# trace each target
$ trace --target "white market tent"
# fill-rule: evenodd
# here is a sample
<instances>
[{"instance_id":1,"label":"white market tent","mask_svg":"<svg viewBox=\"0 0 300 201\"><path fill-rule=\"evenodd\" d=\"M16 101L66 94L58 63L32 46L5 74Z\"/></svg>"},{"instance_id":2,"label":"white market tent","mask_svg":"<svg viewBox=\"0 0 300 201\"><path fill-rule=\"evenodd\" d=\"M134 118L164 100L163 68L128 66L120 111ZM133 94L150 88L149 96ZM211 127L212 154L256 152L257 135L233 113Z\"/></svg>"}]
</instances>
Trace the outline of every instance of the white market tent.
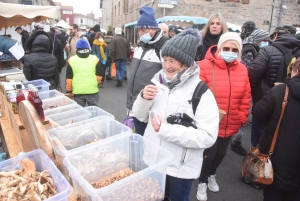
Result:
<instances>
[{"instance_id":1,"label":"white market tent","mask_svg":"<svg viewBox=\"0 0 300 201\"><path fill-rule=\"evenodd\" d=\"M69 23L68 25L64 20L59 21L56 25L57 26L59 26L65 29L69 29L70 27Z\"/></svg>"},{"instance_id":2,"label":"white market tent","mask_svg":"<svg viewBox=\"0 0 300 201\"><path fill-rule=\"evenodd\" d=\"M55 6L40 6L28 5L16 4L4 3L0 3L0 29L15 26L20 26L30 24L33 22L38 22L49 19L50 18L54 19L58 19L59 17L59 7Z\"/></svg>"}]
</instances>

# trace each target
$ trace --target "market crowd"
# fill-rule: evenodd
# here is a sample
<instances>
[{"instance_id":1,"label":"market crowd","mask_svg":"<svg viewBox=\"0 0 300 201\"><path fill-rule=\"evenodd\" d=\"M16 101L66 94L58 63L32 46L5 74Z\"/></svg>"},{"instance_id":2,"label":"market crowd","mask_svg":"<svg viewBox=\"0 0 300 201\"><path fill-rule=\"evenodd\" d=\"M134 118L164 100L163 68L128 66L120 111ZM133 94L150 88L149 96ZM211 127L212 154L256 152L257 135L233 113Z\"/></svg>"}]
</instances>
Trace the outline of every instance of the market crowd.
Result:
<instances>
[{"instance_id":1,"label":"market crowd","mask_svg":"<svg viewBox=\"0 0 300 201\"><path fill-rule=\"evenodd\" d=\"M174 159L168 164L165 191L165 201L188 201L192 184L196 178L199 182L196 196L199 201L208 201L207 189L216 193L220 190L217 181L218 168L226 155L228 147L238 154L245 156L250 147L242 147L243 128L246 123L251 124L251 147L259 147L262 154L268 154L277 125L279 125L279 132L271 159L274 172L273 184L264 186L254 182L253 178L243 177L243 181L264 190L264 201L300 201L300 126L299 122L300 106L300 40L295 27L289 25L277 27L272 34L256 27L255 22L247 21L243 24L241 33L229 32L224 17L219 13L212 15L205 26L201 31L191 28L184 30L172 25L158 24L155 18L155 11L150 7L145 6L139 9L140 16L136 24L139 42L134 51L130 66L131 74L128 81L127 98L127 110L133 120L136 132L149 140L173 153ZM100 26L96 25L87 32L72 24L67 35L61 27L54 27L47 34L40 26L30 35L20 27L15 30L22 35L22 43L27 55L23 58L24 72L27 80L43 79L51 83L51 89L58 89L60 85L59 74L66 65L66 91L74 95L74 100L82 106L97 106L99 102L99 88L103 87L104 80L117 79L116 87L121 87L126 77L126 62L131 52L131 47L121 28L116 27L105 35L100 30ZM281 113L283 98L288 89L287 105L280 124L278 124ZM144 163L152 163L153 158L148 157ZM253 114L252 121L248 121L249 112ZM145 149L145 157L152 151ZM115 75L111 75L115 68Z\"/></svg>"}]
</instances>

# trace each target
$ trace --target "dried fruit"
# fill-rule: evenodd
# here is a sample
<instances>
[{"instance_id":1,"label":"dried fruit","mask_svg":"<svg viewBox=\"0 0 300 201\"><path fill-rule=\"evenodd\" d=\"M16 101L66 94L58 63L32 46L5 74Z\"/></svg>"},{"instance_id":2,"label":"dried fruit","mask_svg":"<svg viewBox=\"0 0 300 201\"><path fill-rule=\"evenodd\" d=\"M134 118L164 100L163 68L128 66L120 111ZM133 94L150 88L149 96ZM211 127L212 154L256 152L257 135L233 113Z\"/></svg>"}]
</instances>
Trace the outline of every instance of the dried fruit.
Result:
<instances>
[{"instance_id":1,"label":"dried fruit","mask_svg":"<svg viewBox=\"0 0 300 201\"><path fill-rule=\"evenodd\" d=\"M56 188L54 184L52 179L46 170L40 173L36 171L35 163L29 159L24 159L19 163L22 167L21 169L9 172L0 172L0 201L39 201L47 199L53 195L57 194Z\"/></svg>"}]
</instances>

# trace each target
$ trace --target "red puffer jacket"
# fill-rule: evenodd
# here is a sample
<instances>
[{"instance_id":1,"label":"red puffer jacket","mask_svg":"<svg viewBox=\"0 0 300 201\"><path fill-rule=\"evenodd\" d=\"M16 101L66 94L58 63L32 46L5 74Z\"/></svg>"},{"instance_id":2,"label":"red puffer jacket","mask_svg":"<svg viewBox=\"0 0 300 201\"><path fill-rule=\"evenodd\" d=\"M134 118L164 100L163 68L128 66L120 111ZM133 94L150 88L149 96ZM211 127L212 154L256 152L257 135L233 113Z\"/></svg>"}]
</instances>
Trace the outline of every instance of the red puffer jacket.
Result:
<instances>
[{"instance_id":1,"label":"red puffer jacket","mask_svg":"<svg viewBox=\"0 0 300 201\"><path fill-rule=\"evenodd\" d=\"M237 133L241 126L247 122L248 118L249 111L251 98L251 92L247 69L243 64L236 60L228 64L224 63L226 62L218 56L217 46L212 46L208 50L204 60L199 62L200 70L200 79L208 84L208 85L212 91L212 67L214 62L215 76L215 95L217 103L219 108L223 110L227 113L222 120L219 125L219 132L218 136L224 138L229 137Z\"/></svg>"}]
</instances>

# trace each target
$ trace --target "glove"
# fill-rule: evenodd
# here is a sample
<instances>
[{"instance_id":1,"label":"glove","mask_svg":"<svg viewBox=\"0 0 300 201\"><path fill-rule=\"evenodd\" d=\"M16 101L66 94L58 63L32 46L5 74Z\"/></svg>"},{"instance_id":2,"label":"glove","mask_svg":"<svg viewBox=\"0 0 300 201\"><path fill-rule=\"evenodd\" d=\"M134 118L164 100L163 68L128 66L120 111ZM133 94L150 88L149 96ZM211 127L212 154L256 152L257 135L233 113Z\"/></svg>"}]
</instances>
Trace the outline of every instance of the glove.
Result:
<instances>
[{"instance_id":1,"label":"glove","mask_svg":"<svg viewBox=\"0 0 300 201\"><path fill-rule=\"evenodd\" d=\"M193 122L195 121L191 118L191 117L184 113L175 113L173 114L168 116L167 118L167 122L171 124L177 124L182 125L186 127L190 127L190 126L196 129L197 129L197 128Z\"/></svg>"}]
</instances>

